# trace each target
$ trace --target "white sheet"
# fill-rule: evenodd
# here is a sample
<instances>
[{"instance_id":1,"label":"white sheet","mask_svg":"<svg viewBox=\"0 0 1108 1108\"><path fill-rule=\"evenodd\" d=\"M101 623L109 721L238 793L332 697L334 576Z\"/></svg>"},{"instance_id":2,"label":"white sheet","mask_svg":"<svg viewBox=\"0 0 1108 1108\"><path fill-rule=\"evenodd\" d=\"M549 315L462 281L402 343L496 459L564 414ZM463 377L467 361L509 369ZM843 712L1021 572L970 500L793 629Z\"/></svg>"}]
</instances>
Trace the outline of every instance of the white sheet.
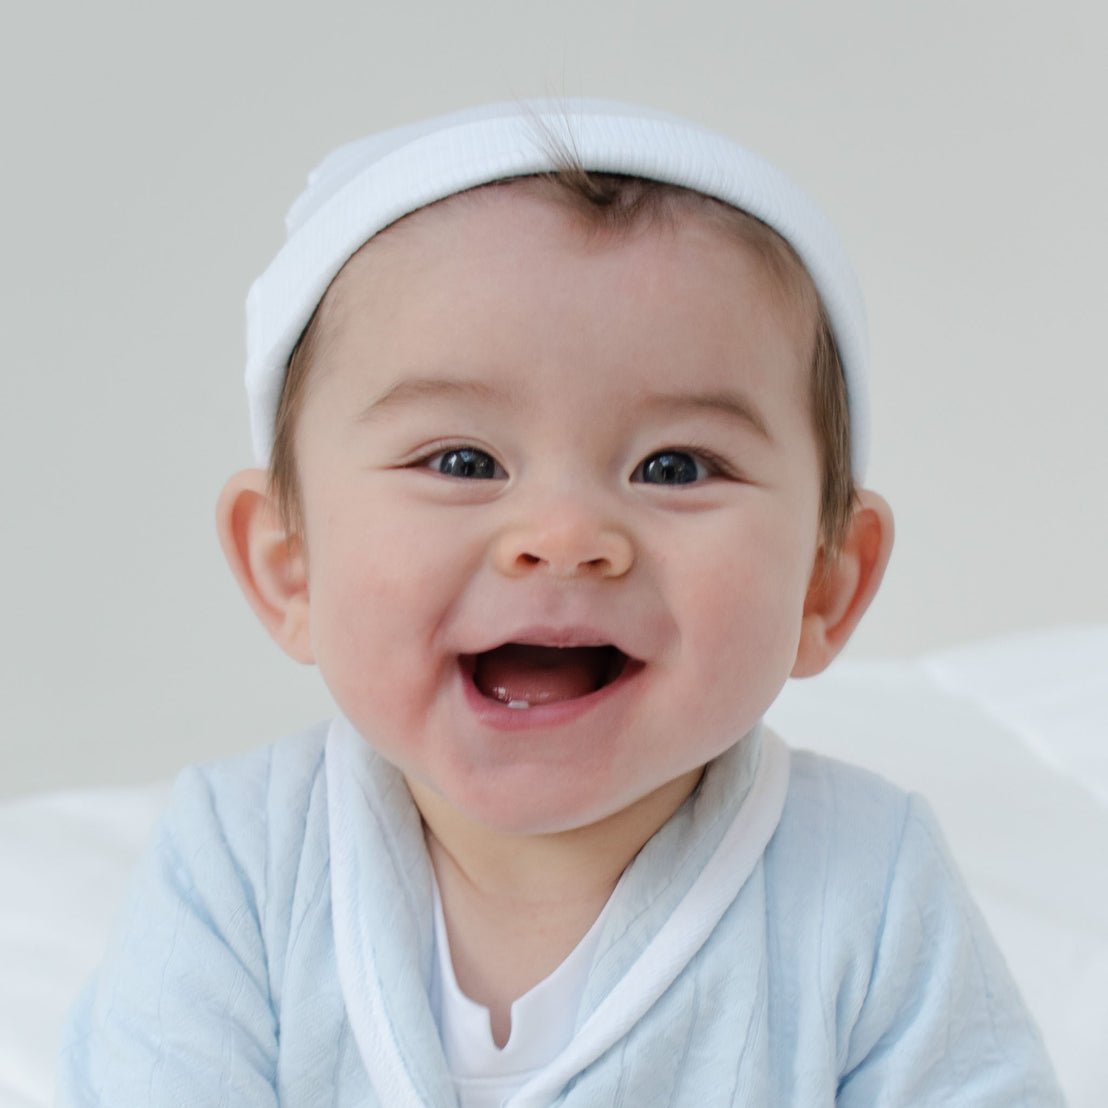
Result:
<instances>
[{"instance_id":1,"label":"white sheet","mask_svg":"<svg viewBox=\"0 0 1108 1108\"><path fill-rule=\"evenodd\" d=\"M168 786L162 784L141 788L86 791L31 798L0 804L0 1108L38 1108L52 1103L53 1062L64 1016L78 988L100 958L108 929L128 876L152 823L168 799Z\"/></svg>"}]
</instances>

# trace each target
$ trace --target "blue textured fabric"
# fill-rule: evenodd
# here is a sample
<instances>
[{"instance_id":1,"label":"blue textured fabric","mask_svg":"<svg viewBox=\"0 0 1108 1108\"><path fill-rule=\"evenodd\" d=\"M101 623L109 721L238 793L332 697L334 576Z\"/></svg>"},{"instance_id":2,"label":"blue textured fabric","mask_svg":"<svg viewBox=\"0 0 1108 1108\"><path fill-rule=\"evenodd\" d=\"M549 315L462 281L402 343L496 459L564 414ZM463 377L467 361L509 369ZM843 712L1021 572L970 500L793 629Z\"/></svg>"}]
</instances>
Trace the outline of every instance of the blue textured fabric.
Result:
<instances>
[{"instance_id":1,"label":"blue textured fabric","mask_svg":"<svg viewBox=\"0 0 1108 1108\"><path fill-rule=\"evenodd\" d=\"M618 1042L541 1103L577 1106L841 1105L1042 1106L1063 1104L1037 1033L924 805L865 772L794 751L784 812L763 855L714 930L670 987ZM232 761L184 773L134 880L106 959L70 1016L59 1067L59 1103L65 1106L395 1106L376 1086L351 1031L335 958L324 727ZM674 895L709 855L742 798L747 765L726 757L710 769L697 795L639 855L621 886L583 998L579 1027L674 909ZM387 975L383 985L411 1031L395 1047L426 1104L454 1104L440 1045L424 1012L430 960L429 871L415 810L394 770L370 758L389 857L371 880L391 893L396 928L384 945L417 971ZM517 1096L512 1106L540 1103Z\"/></svg>"}]
</instances>

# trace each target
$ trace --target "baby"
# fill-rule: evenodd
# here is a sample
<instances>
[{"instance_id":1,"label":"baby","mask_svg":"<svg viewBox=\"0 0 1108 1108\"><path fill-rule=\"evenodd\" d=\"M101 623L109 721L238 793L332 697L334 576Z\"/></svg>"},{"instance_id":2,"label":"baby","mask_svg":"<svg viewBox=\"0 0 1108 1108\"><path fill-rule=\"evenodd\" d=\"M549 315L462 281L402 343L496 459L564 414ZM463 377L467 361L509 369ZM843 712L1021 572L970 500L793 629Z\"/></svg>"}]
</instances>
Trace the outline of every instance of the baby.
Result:
<instances>
[{"instance_id":1,"label":"baby","mask_svg":"<svg viewBox=\"0 0 1108 1108\"><path fill-rule=\"evenodd\" d=\"M892 515L881 497L862 489L867 433L865 322L854 276L835 234L797 186L741 148L682 120L620 105L570 101L478 109L349 145L326 159L289 215L289 241L250 293L247 384L258 468L231 477L217 507L222 546L243 592L269 633L294 660L318 665L341 713L335 721L244 758L186 773L135 880L105 963L72 1014L59 1075L65 1105L568 1105L1048 1105L1062 1102L1038 1037L922 802L858 771L787 748L759 722L788 677L819 673L843 647L877 590L892 546Z\"/></svg>"}]
</instances>

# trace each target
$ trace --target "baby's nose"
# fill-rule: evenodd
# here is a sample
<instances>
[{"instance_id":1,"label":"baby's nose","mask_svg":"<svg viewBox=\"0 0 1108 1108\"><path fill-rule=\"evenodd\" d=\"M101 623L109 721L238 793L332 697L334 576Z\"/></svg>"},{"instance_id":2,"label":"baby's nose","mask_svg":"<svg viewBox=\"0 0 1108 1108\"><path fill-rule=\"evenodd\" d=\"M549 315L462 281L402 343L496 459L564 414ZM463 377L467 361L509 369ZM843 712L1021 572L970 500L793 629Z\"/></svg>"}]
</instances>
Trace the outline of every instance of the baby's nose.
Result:
<instances>
[{"instance_id":1,"label":"baby's nose","mask_svg":"<svg viewBox=\"0 0 1108 1108\"><path fill-rule=\"evenodd\" d=\"M590 513L573 506L549 509L529 523L509 526L497 537L493 553L494 563L499 571L509 576L520 576L536 572L545 572L558 577L594 576L616 578L628 573L634 561L634 548L631 538L622 527L593 518Z\"/></svg>"}]
</instances>

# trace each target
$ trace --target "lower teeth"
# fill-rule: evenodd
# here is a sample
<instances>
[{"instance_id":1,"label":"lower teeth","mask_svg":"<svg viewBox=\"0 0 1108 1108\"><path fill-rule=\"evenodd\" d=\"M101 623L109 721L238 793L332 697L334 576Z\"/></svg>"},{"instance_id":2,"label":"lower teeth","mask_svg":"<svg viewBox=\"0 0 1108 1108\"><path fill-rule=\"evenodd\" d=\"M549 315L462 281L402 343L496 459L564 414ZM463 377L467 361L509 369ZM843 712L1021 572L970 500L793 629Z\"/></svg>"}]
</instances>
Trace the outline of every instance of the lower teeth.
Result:
<instances>
[{"instance_id":1,"label":"lower teeth","mask_svg":"<svg viewBox=\"0 0 1108 1108\"><path fill-rule=\"evenodd\" d=\"M509 700L506 705L508 708L515 709L527 709L531 706L529 702L524 700Z\"/></svg>"}]
</instances>

